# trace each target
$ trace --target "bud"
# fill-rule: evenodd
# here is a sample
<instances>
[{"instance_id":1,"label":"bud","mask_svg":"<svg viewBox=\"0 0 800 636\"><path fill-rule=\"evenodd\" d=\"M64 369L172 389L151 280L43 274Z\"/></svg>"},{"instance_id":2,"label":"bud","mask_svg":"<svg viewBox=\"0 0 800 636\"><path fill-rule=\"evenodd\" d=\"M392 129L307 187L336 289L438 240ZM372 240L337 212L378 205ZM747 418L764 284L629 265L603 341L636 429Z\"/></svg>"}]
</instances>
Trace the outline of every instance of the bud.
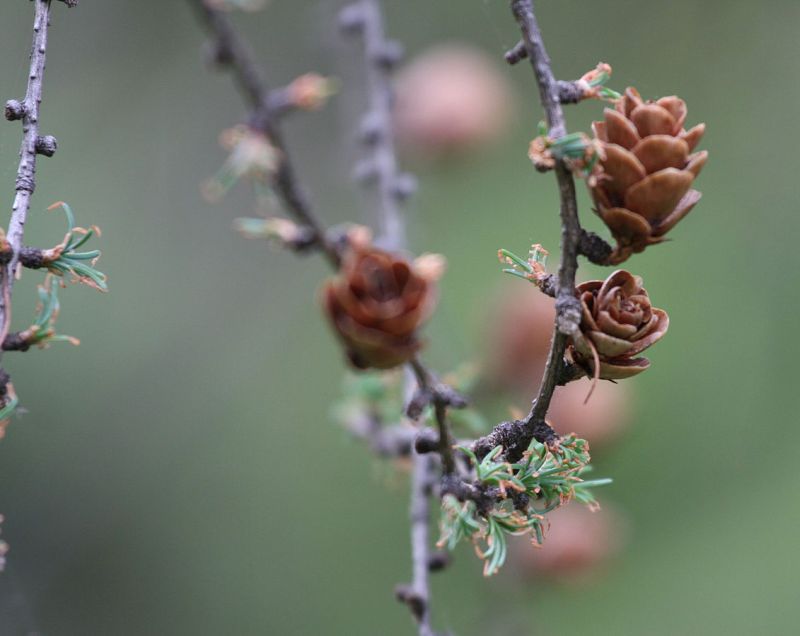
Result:
<instances>
[{"instance_id":1,"label":"bud","mask_svg":"<svg viewBox=\"0 0 800 636\"><path fill-rule=\"evenodd\" d=\"M550 141L547 137L539 136L532 140L529 146L528 155L537 171L544 172L551 170L555 167L555 158L550 150L551 145Z\"/></svg>"},{"instance_id":2,"label":"bud","mask_svg":"<svg viewBox=\"0 0 800 636\"><path fill-rule=\"evenodd\" d=\"M316 237L311 229L288 219L279 217L267 218L269 219L243 217L235 219L233 228L245 238L250 239L259 239L271 241L280 246L291 249L300 250L312 246Z\"/></svg>"},{"instance_id":3,"label":"bud","mask_svg":"<svg viewBox=\"0 0 800 636\"><path fill-rule=\"evenodd\" d=\"M332 95L336 92L335 87L335 83L330 79L315 73L307 73L297 78L286 87L288 99L292 106L301 110L312 111L321 109Z\"/></svg>"},{"instance_id":4,"label":"bud","mask_svg":"<svg viewBox=\"0 0 800 636\"><path fill-rule=\"evenodd\" d=\"M225 163L216 175L207 180L203 185L202 191L206 199L212 202L219 201L233 185L243 178L247 178L266 183L278 168L280 157L279 152L265 135L246 126L240 125L223 131L219 138L220 145L230 153Z\"/></svg>"}]
</instances>

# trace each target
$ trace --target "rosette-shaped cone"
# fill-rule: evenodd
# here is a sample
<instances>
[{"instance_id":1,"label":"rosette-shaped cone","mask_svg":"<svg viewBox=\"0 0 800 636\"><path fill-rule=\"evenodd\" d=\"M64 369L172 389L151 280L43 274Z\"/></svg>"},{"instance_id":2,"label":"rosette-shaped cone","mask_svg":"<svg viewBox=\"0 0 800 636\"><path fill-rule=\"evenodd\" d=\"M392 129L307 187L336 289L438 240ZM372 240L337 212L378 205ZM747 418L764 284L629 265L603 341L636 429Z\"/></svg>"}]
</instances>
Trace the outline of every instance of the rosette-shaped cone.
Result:
<instances>
[{"instance_id":1,"label":"rosette-shaped cone","mask_svg":"<svg viewBox=\"0 0 800 636\"><path fill-rule=\"evenodd\" d=\"M691 187L707 159L707 151L694 152L705 130L705 124L699 124L688 130L684 128L687 112L686 103L674 95L645 103L634 88L628 88L614 109L604 109L604 121L592 124L595 135L602 144L602 156L598 173L589 182L598 213L611 231L619 246L611 257L611 263L619 263L650 245L663 241L665 234L690 212L702 195Z\"/></svg>"},{"instance_id":2,"label":"rosette-shaped cone","mask_svg":"<svg viewBox=\"0 0 800 636\"><path fill-rule=\"evenodd\" d=\"M369 368L388 369L409 361L422 347L416 331L433 310L436 299L435 282L442 268L430 265L432 256L423 257L412 263L399 256L369 246L361 245L351 248L344 258L339 275L326 283L322 291L322 299L325 312L339 338L344 344L348 358L357 369Z\"/></svg>"},{"instance_id":3,"label":"rosette-shaped cone","mask_svg":"<svg viewBox=\"0 0 800 636\"><path fill-rule=\"evenodd\" d=\"M647 292L642 286L642 279L623 270L613 272L605 281L588 281L577 286L577 291L582 307L582 319L579 332L571 338L570 354L574 362L585 369L590 375L596 373L600 379L623 379L640 373L649 367L649 360L636 356L660 339L666 333L669 323L668 315L663 310L652 307Z\"/></svg>"}]
</instances>

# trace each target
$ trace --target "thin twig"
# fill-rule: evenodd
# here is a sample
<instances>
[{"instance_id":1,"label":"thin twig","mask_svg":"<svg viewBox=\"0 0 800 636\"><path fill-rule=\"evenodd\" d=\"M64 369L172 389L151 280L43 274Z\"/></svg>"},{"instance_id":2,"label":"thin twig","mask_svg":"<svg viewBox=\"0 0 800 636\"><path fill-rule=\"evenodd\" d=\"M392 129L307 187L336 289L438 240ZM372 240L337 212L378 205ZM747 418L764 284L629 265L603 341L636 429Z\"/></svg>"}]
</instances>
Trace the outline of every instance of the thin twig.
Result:
<instances>
[{"instance_id":1,"label":"thin twig","mask_svg":"<svg viewBox=\"0 0 800 636\"><path fill-rule=\"evenodd\" d=\"M341 25L345 31L362 34L363 40L369 108L361 123L360 139L371 151L371 155L357 171L377 182L378 202L374 209L382 232L378 240L385 249L398 250L406 248L406 228L400 205L406 194L400 187L402 180L411 178L400 176L395 152L392 116L392 92L390 72L399 60L400 48L398 44L385 38L382 10L379 0L361 0L346 7L340 15ZM437 464L430 455L420 454L415 447L412 453L412 474L410 492L410 527L412 559L412 581L410 585L399 585L396 589L396 597L406 604L417 622L419 636L432 636L430 601L429 564L431 560L430 529L430 506L431 487L436 477ZM450 473L455 469L446 417L447 402L439 398L430 373L416 357L409 365L420 391L429 396L433 402L439 427L439 445L444 471ZM412 385L407 385L407 394L413 395Z\"/></svg>"},{"instance_id":2,"label":"thin twig","mask_svg":"<svg viewBox=\"0 0 800 636\"><path fill-rule=\"evenodd\" d=\"M279 151L280 161L273 179L273 185L290 213L311 230L314 242L318 245L334 269L338 268L340 257L335 244L328 236L325 227L317 218L307 197L298 182L291 159L285 144L274 111L270 108L269 89L249 48L243 39L234 29L229 19L222 11L212 8L203 0L188 0L196 10L214 40L216 62L230 69L242 94L246 98L253 110L249 123L251 127L267 136L270 142Z\"/></svg>"},{"instance_id":3,"label":"thin twig","mask_svg":"<svg viewBox=\"0 0 800 636\"><path fill-rule=\"evenodd\" d=\"M568 336L574 333L579 327L581 315L580 303L575 296L575 281L577 268L578 247L581 237L574 180L571 171L562 160L557 160L555 170L560 193L561 239L561 260L559 268L556 307L556 324L547 365L528 423L530 428L543 421L549 407L563 361ZM546 114L550 138L557 139L567 134L564 116L559 99L559 87L553 73L534 12L532 0L511 0L512 11L522 31L522 38L537 80L541 102Z\"/></svg>"},{"instance_id":4,"label":"thin twig","mask_svg":"<svg viewBox=\"0 0 800 636\"><path fill-rule=\"evenodd\" d=\"M384 426L379 417L372 414L365 414L361 417L351 418L345 427L353 436L367 442L372 452L378 456L390 458L410 456L418 438L418 430L411 426Z\"/></svg>"},{"instance_id":5,"label":"thin twig","mask_svg":"<svg viewBox=\"0 0 800 636\"><path fill-rule=\"evenodd\" d=\"M432 477L435 472L434 456L414 453L412 460L412 467L410 512L412 555L412 583L408 585L400 585L395 590L397 598L408 605L417 622L419 636L434 636L430 618L430 595L429 574L432 557L430 549L430 539L429 535L430 521L429 503Z\"/></svg>"},{"instance_id":6,"label":"thin twig","mask_svg":"<svg viewBox=\"0 0 800 636\"><path fill-rule=\"evenodd\" d=\"M2 268L0 285L2 289L0 296L0 342L4 339L9 330L11 315L11 295L18 258L18 253L23 246L24 228L30 208L30 201L36 186L36 174L37 154L40 154L39 131L39 114L43 91L43 84L47 47L50 9L50 0L35 0L35 6L32 47L26 94L22 103L15 100L7 102L5 112L8 120L22 119L23 137L20 150L20 159L15 183L16 192L7 233L7 239L13 254L8 265Z\"/></svg>"},{"instance_id":7,"label":"thin twig","mask_svg":"<svg viewBox=\"0 0 800 636\"><path fill-rule=\"evenodd\" d=\"M571 171L562 160L556 160L555 171L559 188L561 228L561 258L555 290L556 311L556 321L547 362L537 395L528 416L522 420L501 423L488 435L473 443L473 449L480 458L495 446L502 444L509 459L514 460L520 455L534 437L541 442L551 443L559 438L545 420L555 388L569 375L565 369L564 356L568 339L579 327L581 316L580 303L575 295L575 282L580 244L584 235L579 222L574 180ZM520 28L525 55L520 56L519 45L512 50L514 59L529 59L538 84L540 99L546 116L550 138L557 139L566 135L565 120L560 100L560 86L553 73L534 12L533 0L511 0L511 10Z\"/></svg>"},{"instance_id":8,"label":"thin twig","mask_svg":"<svg viewBox=\"0 0 800 636\"><path fill-rule=\"evenodd\" d=\"M394 128L392 124L392 110L393 94L390 72L399 61L401 50L398 44L386 39L381 8L378 0L361 0L356 6L360 9L362 22L361 28L364 45L365 71L369 104L369 110L362 123L362 138L371 149L371 156L368 162L367 175L374 178L378 193L379 203L377 207L381 229L379 243L386 249L398 249L406 244L406 231L398 200L404 197L403 184L405 178L399 173L394 144Z\"/></svg>"},{"instance_id":9,"label":"thin twig","mask_svg":"<svg viewBox=\"0 0 800 636\"><path fill-rule=\"evenodd\" d=\"M410 364L415 376L420 390L429 394L434 407L434 412L439 433L438 446L437 450L441 457L443 473L447 475L455 472L455 462L452 436L447 423L447 409L449 405L448 397L437 385L430 372L416 357Z\"/></svg>"}]
</instances>

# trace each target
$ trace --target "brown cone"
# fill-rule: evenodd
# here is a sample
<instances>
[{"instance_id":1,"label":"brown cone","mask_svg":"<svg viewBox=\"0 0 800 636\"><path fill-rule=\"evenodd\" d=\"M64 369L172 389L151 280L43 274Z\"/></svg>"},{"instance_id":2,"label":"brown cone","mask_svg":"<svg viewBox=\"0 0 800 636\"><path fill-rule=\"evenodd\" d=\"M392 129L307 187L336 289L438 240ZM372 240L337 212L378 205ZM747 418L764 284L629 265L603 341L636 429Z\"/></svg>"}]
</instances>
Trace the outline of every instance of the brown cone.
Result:
<instances>
[{"instance_id":1,"label":"brown cone","mask_svg":"<svg viewBox=\"0 0 800 636\"><path fill-rule=\"evenodd\" d=\"M649 367L649 361L645 358L636 356L660 339L667 331L669 324L668 315L663 310L652 307L649 298L640 278L622 270L617 270L604 281L588 281L577 286L577 292L582 305L582 319L579 332L572 338L569 352L575 363L586 369L589 375L595 374L595 361L599 361L598 375L602 379L623 379L640 373Z\"/></svg>"},{"instance_id":2,"label":"brown cone","mask_svg":"<svg viewBox=\"0 0 800 636\"><path fill-rule=\"evenodd\" d=\"M409 361L422 346L415 332L431 312L436 300L434 277L428 267L418 267L403 258L367 245L354 245L344 258L339 275L326 283L322 291L323 308L335 331L344 344L349 359L356 368L363 369L371 368L388 369Z\"/></svg>"},{"instance_id":3,"label":"brown cone","mask_svg":"<svg viewBox=\"0 0 800 636\"><path fill-rule=\"evenodd\" d=\"M684 101L674 96L664 97L656 101L643 101L636 89L629 87L614 109L605 109L603 121L593 123L594 135L602 144L602 158L599 164L599 171L589 183L598 213L611 231L618 245L611 259L611 263L619 263L650 245L662 242L666 233L688 214L702 195L691 187L707 159L707 151L694 152L705 130L705 124L700 124L687 131L684 127L687 111Z\"/></svg>"}]
</instances>

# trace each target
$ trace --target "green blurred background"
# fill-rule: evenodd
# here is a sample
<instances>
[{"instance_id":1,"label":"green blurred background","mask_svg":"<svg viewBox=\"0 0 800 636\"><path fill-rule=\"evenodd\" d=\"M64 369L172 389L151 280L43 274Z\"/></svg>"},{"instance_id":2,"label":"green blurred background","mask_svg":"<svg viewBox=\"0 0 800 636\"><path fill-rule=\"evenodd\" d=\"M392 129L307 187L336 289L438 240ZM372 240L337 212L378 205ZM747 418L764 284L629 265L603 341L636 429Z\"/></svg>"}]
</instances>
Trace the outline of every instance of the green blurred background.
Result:
<instances>
[{"instance_id":1,"label":"green blurred background","mask_svg":"<svg viewBox=\"0 0 800 636\"><path fill-rule=\"evenodd\" d=\"M392 599L392 587L409 576L405 486L328 420L329 406L339 393L342 358L317 309L314 292L327 269L318 257L301 260L246 242L231 231L232 218L252 212L252 195L242 186L216 207L203 201L198 186L224 162L216 134L239 121L243 108L227 77L204 70L200 53L203 36L185 2L82 1L78 10L55 5L41 126L61 142L56 157L42 161L27 239L34 245L52 245L63 237L63 218L43 211L53 200L68 200L82 224L98 223L112 292L104 296L82 287L63 291L61 328L84 343L5 357L28 414L14 420L0 448L0 504L10 561L0 580L0 635L27 634L412 634L408 610ZM673 321L668 338L652 351L652 371L633 381L637 394L635 424L619 443L599 457L600 471L616 479L603 495L629 513L628 549L591 585L522 585L511 570L486 581L468 548L458 553L453 568L434 578L435 623L461 634L789 634L797 631L800 516L796 370L798 194L796 170L800 4L796 1L540 0L539 15L558 77L575 78L602 59L614 65L613 87L635 84L645 96L678 93L689 103L689 123L707 121L711 160L699 181L704 201L672 234L674 241L630 262ZM443 252L450 259L439 311L427 329L432 343L426 358L441 370L473 357L488 299L501 277L494 253L499 246L523 251L531 241L557 246L555 182L534 173L524 153L541 116L529 67L503 69L500 54L517 40L506 0L388 0L389 29L415 53L446 39L482 46L516 85L518 117L503 143L452 165L415 165L422 187L410 210L413 248ZM326 221L365 220L363 199L348 182L355 150L350 134L362 96L353 45L341 43L332 25L338 1L274 0L265 12L239 20L276 85L310 69L341 77L344 91L324 112L292 118L286 130L299 167ZM5 2L0 12L2 100L24 93L32 11L29 2ZM0 180L12 200L20 127L0 125ZM14 325L23 328L33 307L35 272L16 287ZM569 110L572 129L585 129L600 108L591 102ZM599 229L581 192L586 225Z\"/></svg>"}]
</instances>

